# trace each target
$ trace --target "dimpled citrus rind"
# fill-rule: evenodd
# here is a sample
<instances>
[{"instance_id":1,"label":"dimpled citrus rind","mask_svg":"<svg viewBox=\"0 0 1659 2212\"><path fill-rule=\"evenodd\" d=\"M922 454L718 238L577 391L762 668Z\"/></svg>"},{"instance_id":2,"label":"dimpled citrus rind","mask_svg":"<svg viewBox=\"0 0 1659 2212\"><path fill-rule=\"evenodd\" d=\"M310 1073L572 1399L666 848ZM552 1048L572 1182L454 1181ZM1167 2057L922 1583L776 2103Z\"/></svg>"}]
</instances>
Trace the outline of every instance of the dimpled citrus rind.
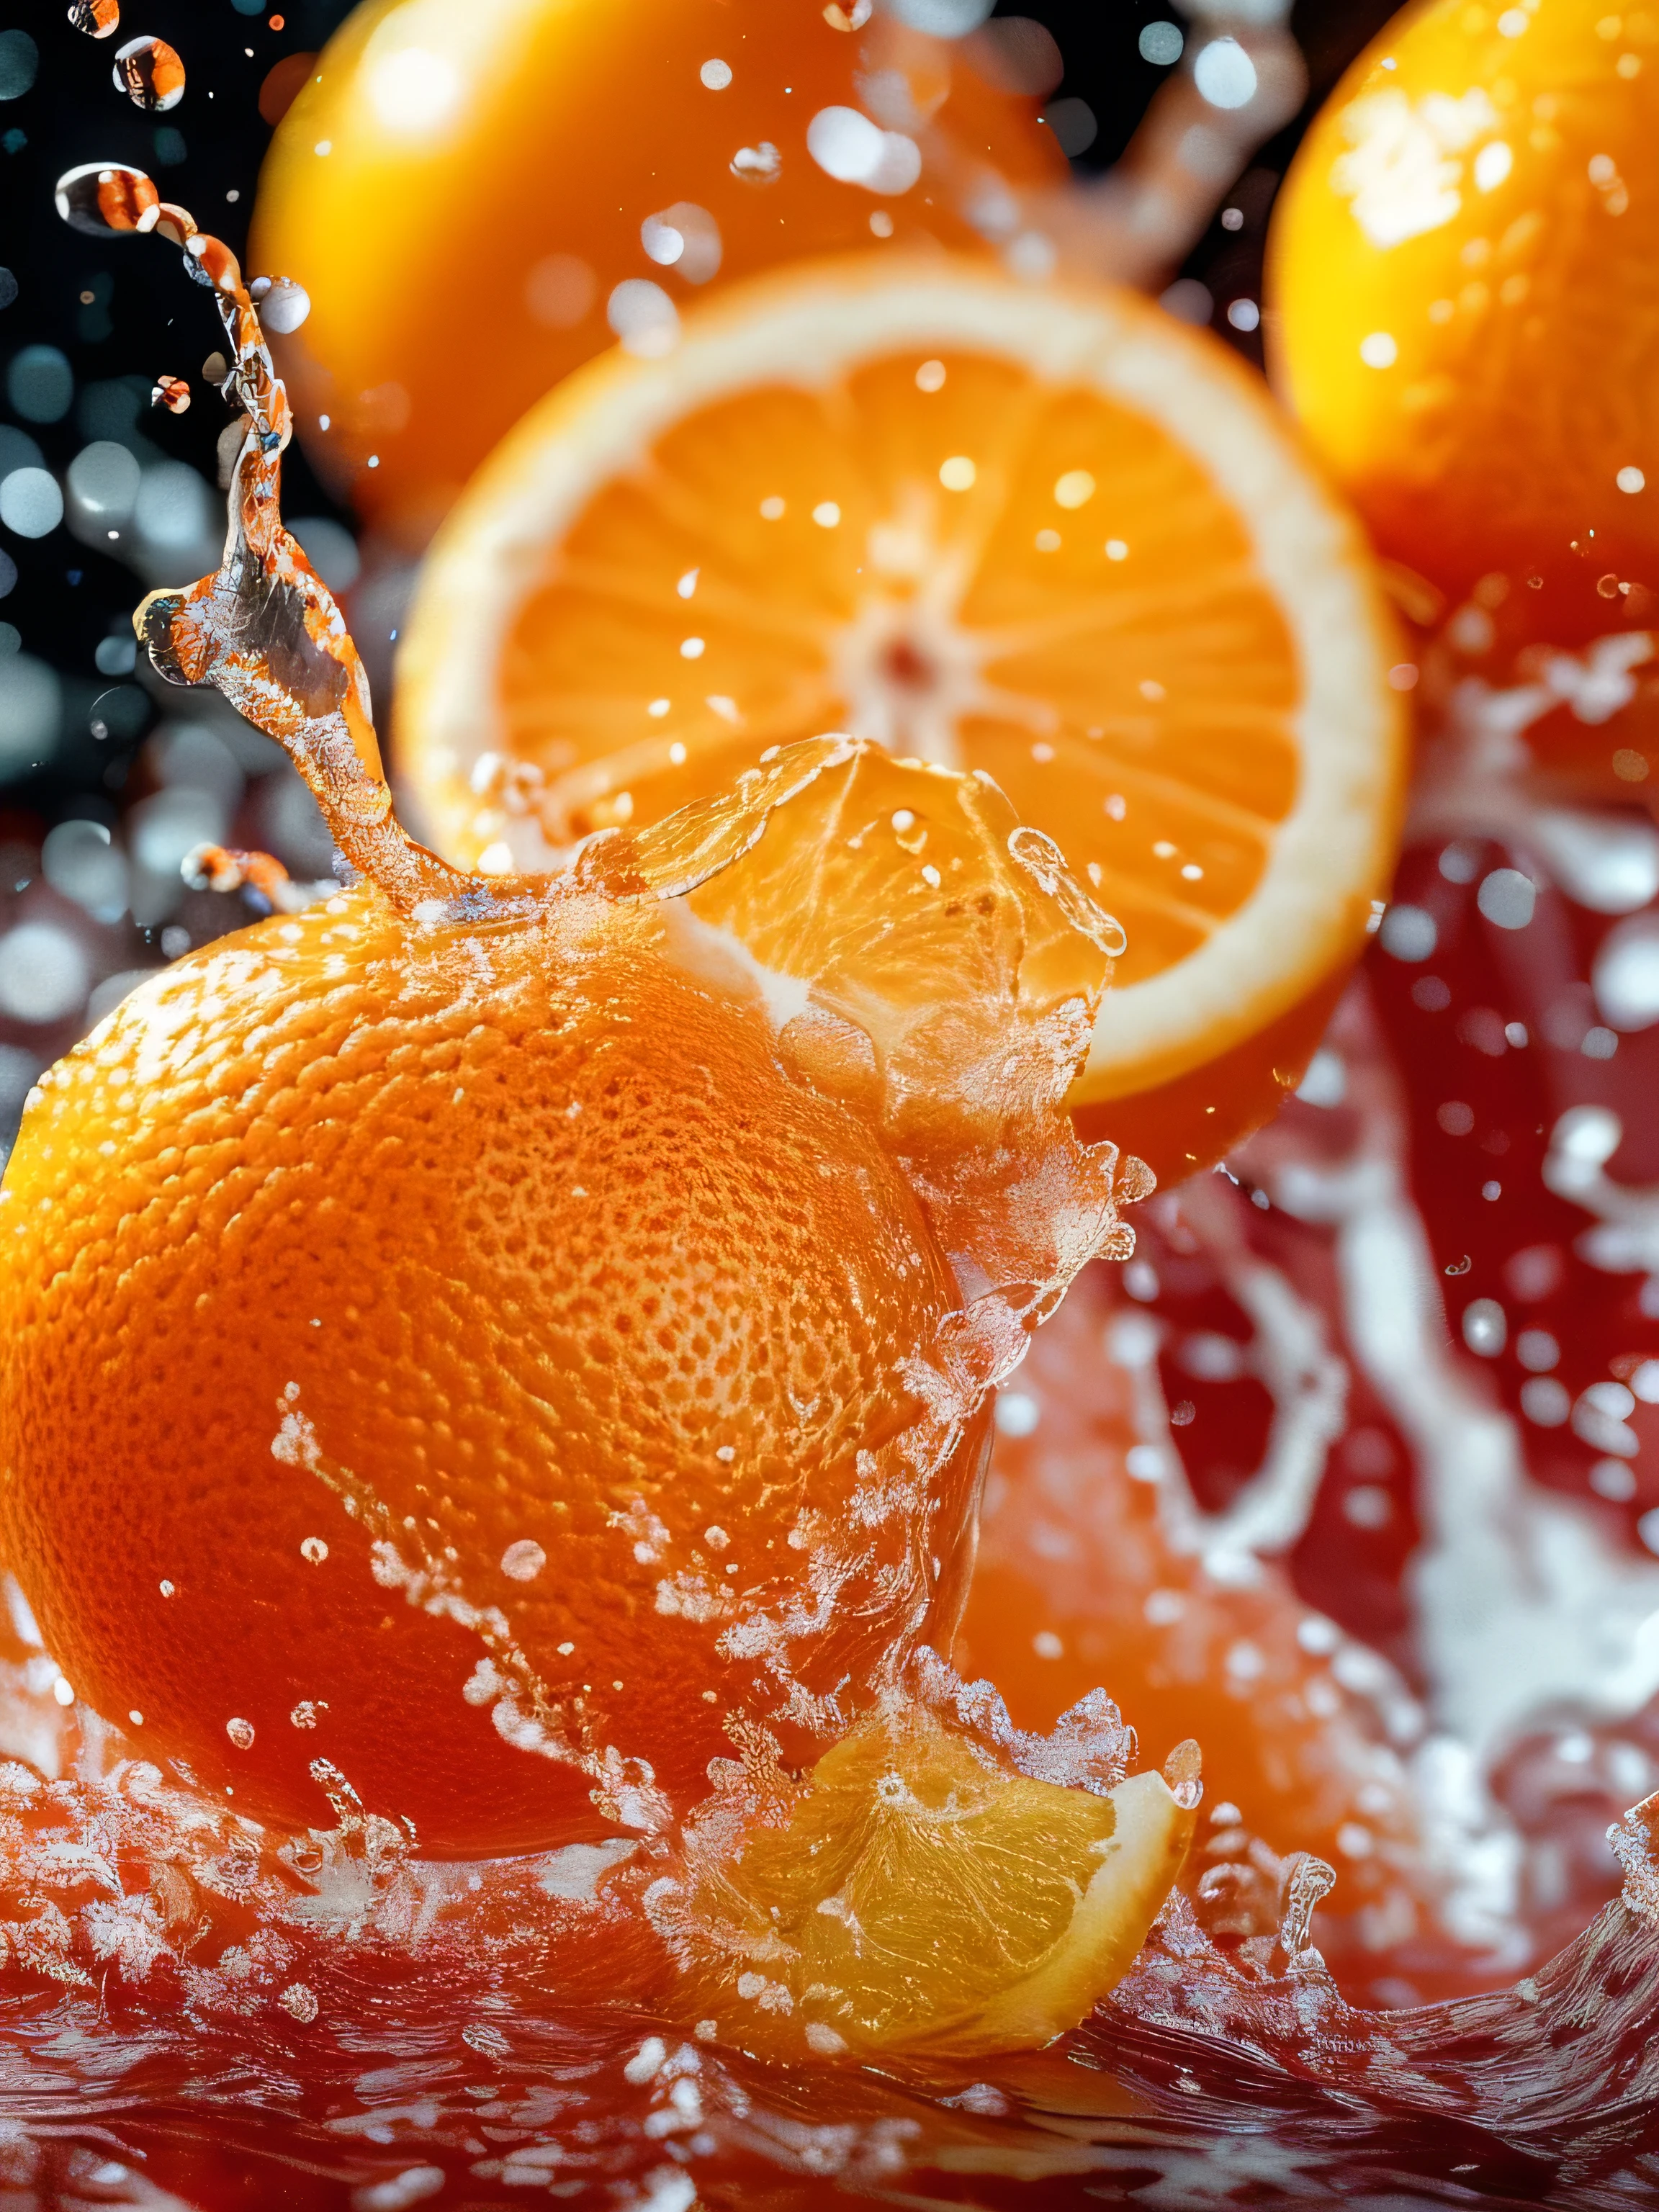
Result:
<instances>
[{"instance_id":1,"label":"dimpled citrus rind","mask_svg":"<svg viewBox=\"0 0 1659 2212\"><path fill-rule=\"evenodd\" d=\"M54 1652L80 1692L110 1715L142 1711L147 1740L182 1750L203 1781L289 1823L321 1815L308 1765L321 1755L439 1853L522 1847L602 1829L585 1773L503 1740L468 1608L496 1608L574 1742L649 1760L660 1784L695 1790L729 1705L778 1693L717 1650L726 1589L796 1590L811 1561L801 1532L844 1510L859 1449L913 1419L900 1370L955 1295L908 1187L855 1116L780 1072L760 1014L686 984L618 932L410 933L366 890L222 942L139 991L46 1079L27 1114L3 1188L5 1542ZM832 1680L873 1665L900 1626L875 1602L847 1610L817 1647ZM939 1477L961 1519L978 1468L975 1434Z\"/></svg>"},{"instance_id":2,"label":"dimpled citrus rind","mask_svg":"<svg viewBox=\"0 0 1659 2212\"><path fill-rule=\"evenodd\" d=\"M1391 22L1352 66L1304 139L1276 207L1268 258L1270 353L1278 385L1382 549L1458 599L1489 574L1536 586L1522 605L1535 635L1561 644L1617 625L1620 611L1595 589L1601 575L1651 581L1659 550L1653 487L1659 486L1659 273L1647 244L1659 198L1659 136L1653 128L1653 70L1659 66L1659 20L1642 12L1613 15L1596 0L1542 0L1524 9L1437 0Z\"/></svg>"}]
</instances>

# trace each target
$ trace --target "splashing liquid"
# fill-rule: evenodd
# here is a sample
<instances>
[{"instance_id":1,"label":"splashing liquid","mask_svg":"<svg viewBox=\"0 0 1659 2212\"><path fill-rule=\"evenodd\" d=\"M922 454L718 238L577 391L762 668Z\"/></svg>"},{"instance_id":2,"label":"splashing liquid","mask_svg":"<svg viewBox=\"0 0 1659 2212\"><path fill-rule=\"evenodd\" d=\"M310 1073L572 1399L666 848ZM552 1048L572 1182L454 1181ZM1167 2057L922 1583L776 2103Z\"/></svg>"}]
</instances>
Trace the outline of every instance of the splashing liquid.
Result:
<instances>
[{"instance_id":1,"label":"splashing liquid","mask_svg":"<svg viewBox=\"0 0 1659 2212\"><path fill-rule=\"evenodd\" d=\"M672 1839L651 1816L621 1834L473 1864L415 1857L406 1827L369 1810L332 1759L311 1758L331 1826L272 1830L143 1755L149 1720L133 1710L125 1738L76 1703L19 1598L0 1662L1 2082L10 2182L38 2200L228 2206L262 2187L361 2212L429 2200L522 2203L526 2189L671 2212L771 2192L805 2205L860 2194L959 2203L1225 2201L1241 2183L1257 2205L1330 2199L1608 2206L1649 2202L1655 2129L1655 1811L1641 1806L1620 1832L1626 1891L1565 1954L1511 1992L1396 2016L1346 2004L1308 1938L1329 1869L1307 1856L1289 1863L1276 1941L1249 1958L1219 1948L1180 1896L1111 2001L1051 2051L1018 2057L768 2069L717 2048L653 1997L644 1902ZM224 564L191 591L153 595L139 621L158 667L175 681L211 680L287 745L327 811L343 853L404 927L511 933L574 898L568 912L730 881L791 775L816 787L849 764L838 750L776 769L770 789L667 824L661 845L596 839L573 881L466 878L405 838L391 811L357 659L331 599L281 525L276 488L288 411L233 258L135 173L106 167L64 182L67 214L172 238L220 301L246 420ZM977 1238L981 1284L941 1374L983 1395L1111 1222L1062 1145L1036 1180L1072 1180L1066 1204L1034 1217L1011 1199L999 1235ZM865 1089L943 1189L954 1138L930 1124L927 1030L895 1010L861 1030L823 957L833 986L794 1039L801 1064L846 1094ZM921 1650L908 1690L1012 1768L1087 1788L1121 1772L1127 1739L1103 1698L1066 1716L1048 1738L1022 1736L988 1684L967 1687ZM764 1741L750 1736L732 1791L775 1788ZM311 1699L284 1722L309 1751L328 1715ZM240 1705L228 1710L252 1758L272 1731ZM400 1568L442 1598L441 1550ZM980 1146L981 1183L1008 1185L1012 1159ZM958 1274L974 1264L968 1208L951 1243ZM339 1561L298 1550L296 1572L319 1577ZM258 860L217 854L202 865L231 877ZM909 1045L916 1057L908 1083L879 1080ZM1180 1796L1199 1786L1184 1753L1169 1778ZM1050 962L1089 939L1053 929ZM1014 1040L1027 1061L1044 1033L1029 1021ZM1058 1103L1066 1063L1051 1048L1047 1080ZM161 1603L204 1598L165 1579ZM186 1632L196 1664L211 1656L198 1628Z\"/></svg>"},{"instance_id":2,"label":"splashing liquid","mask_svg":"<svg viewBox=\"0 0 1659 2212\"><path fill-rule=\"evenodd\" d=\"M147 35L131 40L116 52L112 78L117 89L125 93L134 104L147 112L160 113L174 108L184 98L186 80L184 64L176 50L161 38Z\"/></svg>"},{"instance_id":3,"label":"splashing liquid","mask_svg":"<svg viewBox=\"0 0 1659 2212\"><path fill-rule=\"evenodd\" d=\"M66 14L71 27L94 39L102 40L113 34L119 26L119 0L72 0Z\"/></svg>"}]
</instances>

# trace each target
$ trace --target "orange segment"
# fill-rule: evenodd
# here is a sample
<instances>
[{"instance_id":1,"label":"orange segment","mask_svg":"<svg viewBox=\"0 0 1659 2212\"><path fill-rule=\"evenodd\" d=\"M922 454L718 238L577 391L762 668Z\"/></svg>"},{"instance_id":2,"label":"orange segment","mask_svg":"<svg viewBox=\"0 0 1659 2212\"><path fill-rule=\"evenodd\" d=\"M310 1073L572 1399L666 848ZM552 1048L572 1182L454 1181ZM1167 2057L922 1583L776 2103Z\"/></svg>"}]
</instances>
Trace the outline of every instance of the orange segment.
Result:
<instances>
[{"instance_id":1,"label":"orange segment","mask_svg":"<svg viewBox=\"0 0 1659 2212\"><path fill-rule=\"evenodd\" d=\"M606 302L619 282L653 283L683 310L703 289L799 257L872 246L873 233L904 243L975 244L971 210L1008 204L1008 187L1060 183L1066 165L1032 99L1006 97L975 75L965 49L908 33L889 15L802 0L368 0L331 40L277 130L261 181L248 266L293 276L311 295L311 318L281 349L311 458L383 526L419 543L500 435L562 376L612 343ZM827 107L850 107L900 123L922 155L923 173L903 191L877 191L827 175L807 150L811 118ZM686 249L643 227L689 208Z\"/></svg>"},{"instance_id":2,"label":"orange segment","mask_svg":"<svg viewBox=\"0 0 1659 2212\"><path fill-rule=\"evenodd\" d=\"M1042 2046L1078 2025L1132 1963L1180 1870L1193 1834L1196 1747L1182 1747L1186 1787L1147 1771L1106 1789L1068 1787L1006 1771L981 1742L942 1724L926 1707L893 1701L824 1754L801 1787L773 1769L758 1808L753 1777L743 1772L690 1837L684 1874L658 1884L651 1908L683 1973L672 2000L682 2014L709 2020L720 2038L766 2057L871 2057L893 2050L965 2057ZM750 1825L732 1846L732 1827L747 1814Z\"/></svg>"},{"instance_id":3,"label":"orange segment","mask_svg":"<svg viewBox=\"0 0 1659 2212\"><path fill-rule=\"evenodd\" d=\"M1022 820L1048 832L1126 932L1127 945L1073 1104L1115 1107L1105 1127L1168 1173L1239 1134L1236 1098L1266 1110L1256 1067L1237 1072L1186 1161L1166 1143L1168 1090L1291 1021L1357 951L1389 862L1402 769L1399 719L1382 678L1391 648L1354 533L1309 476L1260 390L1219 350L1126 293L1035 290L970 264L886 261L830 264L748 286L702 312L666 360L598 363L531 414L477 477L434 549L399 664L400 763L441 847L485 868L544 865L596 827L652 819L720 785L769 745L817 730L845 728L903 754L994 776ZM1272 1050L1256 1056L1280 1085L1297 1071Z\"/></svg>"}]
</instances>

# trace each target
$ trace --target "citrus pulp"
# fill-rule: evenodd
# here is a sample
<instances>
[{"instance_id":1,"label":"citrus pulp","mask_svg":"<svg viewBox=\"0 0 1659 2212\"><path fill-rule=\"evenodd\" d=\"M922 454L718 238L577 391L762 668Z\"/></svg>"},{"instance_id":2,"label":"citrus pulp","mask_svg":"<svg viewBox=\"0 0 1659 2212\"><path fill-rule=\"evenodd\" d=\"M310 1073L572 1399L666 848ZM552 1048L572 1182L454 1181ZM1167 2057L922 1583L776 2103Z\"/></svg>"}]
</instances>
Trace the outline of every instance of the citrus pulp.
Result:
<instances>
[{"instance_id":1,"label":"citrus pulp","mask_svg":"<svg viewBox=\"0 0 1659 2212\"><path fill-rule=\"evenodd\" d=\"M866 258L760 279L703 309L667 358L596 362L532 411L475 479L433 550L401 650L395 736L401 769L440 846L483 868L543 865L599 825L652 820L725 781L768 745L817 727L847 727L895 750L994 775L1023 818L1051 834L1127 934L1073 1109L1170 1177L1215 1158L1297 1080L1387 878L1404 769L1399 713L1382 678L1394 650L1355 532L1309 472L1272 405L1225 352L1128 293L1030 288L969 262Z\"/></svg>"}]
</instances>

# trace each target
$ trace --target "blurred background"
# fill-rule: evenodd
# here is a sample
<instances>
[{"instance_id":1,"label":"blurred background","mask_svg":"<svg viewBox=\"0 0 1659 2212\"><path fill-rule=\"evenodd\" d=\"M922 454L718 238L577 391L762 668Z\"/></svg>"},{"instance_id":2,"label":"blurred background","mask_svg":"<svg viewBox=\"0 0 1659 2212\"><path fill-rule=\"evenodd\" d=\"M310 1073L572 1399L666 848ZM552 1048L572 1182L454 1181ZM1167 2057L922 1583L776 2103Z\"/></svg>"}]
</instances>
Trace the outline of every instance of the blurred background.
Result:
<instances>
[{"instance_id":1,"label":"blurred background","mask_svg":"<svg viewBox=\"0 0 1659 2212\"><path fill-rule=\"evenodd\" d=\"M136 659L130 614L146 588L190 580L216 564L225 522L216 449L229 417L202 372L217 346L216 318L163 254L71 232L52 211L53 181L71 165L102 157L136 163L240 252L243 247L270 134L316 52L349 11L344 0L151 0L101 41L74 28L63 0L0 8L0 1145L9 1146L34 1077L147 972L250 918L258 897L187 890L180 860L204 838L268 848L302 879L328 873L331 843L308 795L279 750L206 693L168 694ZM1037 40L1046 122L1082 176L1114 163L1182 54L1189 25L1164 0L1000 0L996 20L1042 24L1053 45ZM1212 327L1250 362L1261 361L1259 295L1263 231L1276 188L1305 119L1389 9L1385 0L1303 0L1291 21L1310 76L1303 112L1260 149L1164 295L1172 312ZM364 564L354 517L319 483L296 442L287 457L285 513L315 565L347 602ZM111 83L114 51L137 32L166 38L185 59L188 88L175 107L146 115ZM377 606L368 592L350 611L374 680L382 729L398 597ZM192 402L179 415L151 398L160 376L186 379Z\"/></svg>"}]
</instances>

